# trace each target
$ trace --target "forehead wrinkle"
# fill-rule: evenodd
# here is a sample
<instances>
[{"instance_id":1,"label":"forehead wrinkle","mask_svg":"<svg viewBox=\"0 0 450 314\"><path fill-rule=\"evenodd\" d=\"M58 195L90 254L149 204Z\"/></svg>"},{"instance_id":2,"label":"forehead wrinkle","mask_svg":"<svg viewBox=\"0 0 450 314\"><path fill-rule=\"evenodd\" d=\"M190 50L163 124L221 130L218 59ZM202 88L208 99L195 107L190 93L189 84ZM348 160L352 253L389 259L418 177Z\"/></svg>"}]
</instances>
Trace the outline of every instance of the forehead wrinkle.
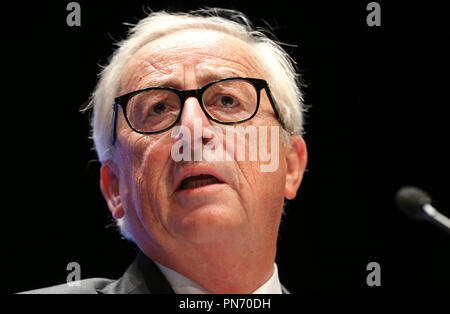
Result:
<instances>
[{"instance_id":1,"label":"forehead wrinkle","mask_svg":"<svg viewBox=\"0 0 450 314\"><path fill-rule=\"evenodd\" d=\"M170 52L169 56L166 54L151 55L149 60L145 60L142 64L149 64L150 71L155 70L153 71L164 76L169 76L187 65L196 71L200 70L198 74L201 78L202 75L220 78L215 72L222 72L233 73L243 75L247 75L251 73L257 72L252 58L247 58L249 62L242 62L243 58L238 58L234 59L228 56L223 55L217 55L210 53L195 50L193 51L180 50L180 54ZM180 55L187 55L182 59L184 60L181 64L180 59ZM149 73L149 75L153 75L156 73ZM180 65L179 69L176 65ZM209 75L210 72L213 75ZM247 57L247 55L242 56Z\"/></svg>"},{"instance_id":2,"label":"forehead wrinkle","mask_svg":"<svg viewBox=\"0 0 450 314\"><path fill-rule=\"evenodd\" d=\"M129 63L126 68L122 75L121 80L120 88L121 94L145 87L150 83L148 79L156 75L160 77L168 76L169 72L161 66L158 66L158 62L152 62L151 57L149 61L149 59L144 59L140 57L134 57ZM137 68L136 72L133 70Z\"/></svg>"},{"instance_id":3,"label":"forehead wrinkle","mask_svg":"<svg viewBox=\"0 0 450 314\"><path fill-rule=\"evenodd\" d=\"M249 56L244 54L244 58L249 59L248 62L242 62L243 58L235 59L230 58L229 56L225 56L215 57L215 59L220 60L220 65L210 65L207 63L197 63L197 67L201 68L202 67L209 68L212 70L222 69L227 70L234 70L239 72L243 75L248 75L251 73L257 72L258 67L255 66L254 62L252 62L251 58L245 58ZM211 56L209 55L200 53L197 55Z\"/></svg>"},{"instance_id":4,"label":"forehead wrinkle","mask_svg":"<svg viewBox=\"0 0 450 314\"><path fill-rule=\"evenodd\" d=\"M216 79L223 78L219 71L231 73L237 76L261 76L260 65L256 56L252 51L253 47L245 41L221 32L205 30L219 34L212 41L209 36L206 40L196 39L191 42L184 37L180 40L176 40L182 31L167 35L145 45L136 52L126 67L122 79L126 78L126 82L121 82L121 93L151 86L160 86L162 82L167 82L173 76L179 79L184 76L182 72L185 64L194 63L193 67L198 74L199 81L206 84L209 76ZM183 85L178 82L171 85ZM180 63L180 67L175 66ZM137 67L137 71L133 71Z\"/></svg>"}]
</instances>

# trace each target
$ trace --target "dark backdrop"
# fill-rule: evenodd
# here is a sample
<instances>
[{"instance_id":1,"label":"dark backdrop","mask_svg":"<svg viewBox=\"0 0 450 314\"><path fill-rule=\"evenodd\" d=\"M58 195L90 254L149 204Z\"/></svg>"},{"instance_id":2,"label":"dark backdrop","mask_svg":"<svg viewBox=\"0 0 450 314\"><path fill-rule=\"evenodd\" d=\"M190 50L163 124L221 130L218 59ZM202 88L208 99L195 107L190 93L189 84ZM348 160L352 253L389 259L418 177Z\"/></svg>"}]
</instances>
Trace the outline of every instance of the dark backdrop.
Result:
<instances>
[{"instance_id":1,"label":"dark backdrop","mask_svg":"<svg viewBox=\"0 0 450 314\"><path fill-rule=\"evenodd\" d=\"M3 8L4 25L1 104L2 198L0 292L9 293L66 282L66 265L73 260L81 264L81 278L98 277L118 278L133 258L136 249L120 237L111 225L110 215L99 189L99 165L89 137L88 115L78 112L95 86L99 66L107 62L114 42L125 37L127 28L122 22L135 23L145 16L143 8L182 10L210 6L226 7L243 11L260 27L269 22L280 41L291 44L285 48L297 62L304 83L305 101L309 108L306 118L305 137L309 152L308 169L297 197L289 206L281 227L277 261L282 282L294 293L351 294L448 293L450 289L450 237L430 224L410 220L397 210L393 201L396 190L407 183L420 186L432 195L436 206L449 216L450 203L448 197L449 178L448 121L448 29L444 10L429 1L413 5L409 2L378 1L381 6L381 27L367 27L367 1L330 3L315 1L173 1L169 4L162 1L82 1L81 6L81 27L66 26L67 1L20 4ZM381 287L366 287L366 265L373 260L381 265Z\"/></svg>"}]
</instances>

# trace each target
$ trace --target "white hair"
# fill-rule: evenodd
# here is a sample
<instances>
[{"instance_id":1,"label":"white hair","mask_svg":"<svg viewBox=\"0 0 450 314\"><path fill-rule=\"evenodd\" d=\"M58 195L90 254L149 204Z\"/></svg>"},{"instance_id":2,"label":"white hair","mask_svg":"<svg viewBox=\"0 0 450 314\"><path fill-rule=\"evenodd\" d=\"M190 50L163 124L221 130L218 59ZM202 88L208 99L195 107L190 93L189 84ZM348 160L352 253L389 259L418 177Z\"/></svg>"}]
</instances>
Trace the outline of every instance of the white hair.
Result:
<instances>
[{"instance_id":1,"label":"white hair","mask_svg":"<svg viewBox=\"0 0 450 314\"><path fill-rule=\"evenodd\" d=\"M291 134L302 134L303 128L303 114L304 108L298 75L295 70L295 63L278 43L267 36L260 30L254 29L248 18L238 11L222 9L205 9L186 13L152 12L129 30L128 38L118 43L118 47L112 56L108 65L104 67L99 75L99 80L86 109L93 109L93 115L91 120L92 136L100 163L113 158L114 148L112 144L112 120L114 99L118 93L120 77L127 63L139 49L148 43L163 36L182 30L191 29L202 29L218 31L233 36L246 42L253 48L252 52L261 62L261 69L267 77L263 77L268 83L277 109L284 126L283 139L287 138ZM131 236L127 230L124 219L118 219L118 224L123 235L132 241Z\"/></svg>"}]
</instances>

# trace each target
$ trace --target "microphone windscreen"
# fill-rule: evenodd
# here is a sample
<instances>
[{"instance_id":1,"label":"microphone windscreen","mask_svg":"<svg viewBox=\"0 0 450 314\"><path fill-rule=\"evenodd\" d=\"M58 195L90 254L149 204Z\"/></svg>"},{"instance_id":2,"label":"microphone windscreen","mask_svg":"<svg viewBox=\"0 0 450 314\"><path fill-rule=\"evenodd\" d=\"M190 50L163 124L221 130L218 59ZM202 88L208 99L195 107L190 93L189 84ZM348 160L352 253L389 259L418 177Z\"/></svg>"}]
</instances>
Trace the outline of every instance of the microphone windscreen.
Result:
<instances>
[{"instance_id":1,"label":"microphone windscreen","mask_svg":"<svg viewBox=\"0 0 450 314\"><path fill-rule=\"evenodd\" d=\"M405 186L398 191L395 198L397 206L406 214L410 217L417 219L421 219L426 217L423 211L423 205L431 203L431 199L429 195L425 192L417 187L409 186Z\"/></svg>"}]
</instances>

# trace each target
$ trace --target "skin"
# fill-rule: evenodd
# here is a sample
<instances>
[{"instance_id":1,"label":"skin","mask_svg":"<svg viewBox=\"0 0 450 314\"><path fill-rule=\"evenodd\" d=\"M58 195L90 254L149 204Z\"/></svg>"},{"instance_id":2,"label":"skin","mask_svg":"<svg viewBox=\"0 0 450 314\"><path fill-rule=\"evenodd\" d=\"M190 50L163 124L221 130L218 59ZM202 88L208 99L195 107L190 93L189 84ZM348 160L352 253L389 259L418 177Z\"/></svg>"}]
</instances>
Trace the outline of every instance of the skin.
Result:
<instances>
[{"instance_id":1,"label":"skin","mask_svg":"<svg viewBox=\"0 0 450 314\"><path fill-rule=\"evenodd\" d=\"M273 274L278 231L284 200L294 198L301 182L307 161L306 146L301 136L292 136L286 144L282 145L280 131L279 165L275 172L260 172L260 161L176 162L171 157L171 147L178 138L171 138L171 130L159 134L143 135L132 131L126 123L121 110L119 111L114 158L102 163L100 184L102 192L114 217L125 218L136 243L145 254L159 263L180 273L194 281L212 293L251 293L268 280ZM121 77L118 95L151 86L169 86L182 89L197 89L213 80L233 76L264 78L259 61L248 44L227 34L209 30L184 30L160 38L147 44L138 50L126 66ZM182 171L199 169L201 167L211 168L224 178L225 184L210 186L193 193L174 192L175 177ZM225 127L207 119L195 98L188 98L185 104L179 124L189 128L193 135L194 119L201 119L202 127L213 126ZM279 125L264 91L262 91L260 108L255 117L242 125L268 126ZM204 144L211 139L203 139Z\"/></svg>"}]
</instances>

